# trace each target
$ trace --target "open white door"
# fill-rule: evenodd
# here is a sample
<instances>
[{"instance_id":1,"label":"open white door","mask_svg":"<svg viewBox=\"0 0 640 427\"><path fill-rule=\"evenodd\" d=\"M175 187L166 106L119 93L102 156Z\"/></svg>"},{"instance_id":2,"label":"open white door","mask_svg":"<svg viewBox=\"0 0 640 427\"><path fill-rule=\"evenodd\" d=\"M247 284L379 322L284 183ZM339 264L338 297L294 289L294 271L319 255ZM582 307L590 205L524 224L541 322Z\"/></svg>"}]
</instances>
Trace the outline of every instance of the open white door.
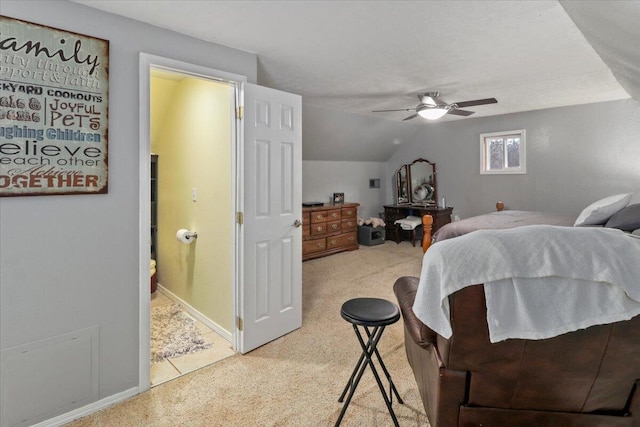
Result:
<instances>
[{"instance_id":1,"label":"open white door","mask_svg":"<svg viewBox=\"0 0 640 427\"><path fill-rule=\"evenodd\" d=\"M302 262L301 258L302 232L300 225L302 206L302 169L301 96L295 95L246 83L243 85L244 103L244 141L243 154L244 206L243 245L239 291L239 351L245 353L302 326Z\"/></svg>"}]
</instances>

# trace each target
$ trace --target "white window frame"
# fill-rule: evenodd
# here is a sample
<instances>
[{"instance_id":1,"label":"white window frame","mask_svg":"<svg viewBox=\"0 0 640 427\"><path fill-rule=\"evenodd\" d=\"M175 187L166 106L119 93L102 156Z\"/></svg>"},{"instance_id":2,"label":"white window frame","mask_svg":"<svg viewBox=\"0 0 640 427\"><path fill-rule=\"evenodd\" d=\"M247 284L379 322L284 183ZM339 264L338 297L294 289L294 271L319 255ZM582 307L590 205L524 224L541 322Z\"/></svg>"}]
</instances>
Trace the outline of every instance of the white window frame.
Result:
<instances>
[{"instance_id":1,"label":"white window frame","mask_svg":"<svg viewBox=\"0 0 640 427\"><path fill-rule=\"evenodd\" d=\"M500 132L484 133L480 135L480 174L526 174L526 133L524 129L519 130L505 131ZM511 136L520 138L520 151L519 149L520 158L519 167L507 167L506 165L501 169L489 169L489 147L487 143L488 140L498 137L508 137ZM505 144L505 163L508 158Z\"/></svg>"}]
</instances>

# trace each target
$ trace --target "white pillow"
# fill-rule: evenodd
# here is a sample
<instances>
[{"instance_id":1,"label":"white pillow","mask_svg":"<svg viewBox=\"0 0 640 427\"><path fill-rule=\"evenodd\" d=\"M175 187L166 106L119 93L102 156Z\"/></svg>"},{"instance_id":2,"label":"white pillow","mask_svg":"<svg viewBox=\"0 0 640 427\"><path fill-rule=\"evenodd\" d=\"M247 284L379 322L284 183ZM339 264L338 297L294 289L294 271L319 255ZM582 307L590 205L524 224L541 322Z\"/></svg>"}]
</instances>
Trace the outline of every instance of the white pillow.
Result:
<instances>
[{"instance_id":1,"label":"white pillow","mask_svg":"<svg viewBox=\"0 0 640 427\"><path fill-rule=\"evenodd\" d=\"M618 194L620 195L611 196L594 202L583 210L575 221L574 226L603 224L613 215L628 205L631 199L632 194Z\"/></svg>"}]
</instances>

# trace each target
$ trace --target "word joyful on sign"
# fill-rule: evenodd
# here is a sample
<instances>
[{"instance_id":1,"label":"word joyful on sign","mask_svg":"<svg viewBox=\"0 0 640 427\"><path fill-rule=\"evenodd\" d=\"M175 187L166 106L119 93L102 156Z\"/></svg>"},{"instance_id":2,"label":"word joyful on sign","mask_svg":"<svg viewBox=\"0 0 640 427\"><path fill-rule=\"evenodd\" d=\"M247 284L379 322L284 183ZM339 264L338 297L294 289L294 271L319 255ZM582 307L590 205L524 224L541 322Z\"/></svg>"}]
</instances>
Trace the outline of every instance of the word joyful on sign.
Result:
<instances>
[{"instance_id":1,"label":"word joyful on sign","mask_svg":"<svg viewBox=\"0 0 640 427\"><path fill-rule=\"evenodd\" d=\"M105 194L108 189L108 93L109 41L69 32L3 16L0 16L0 149L0 197L63 194Z\"/></svg>"}]
</instances>

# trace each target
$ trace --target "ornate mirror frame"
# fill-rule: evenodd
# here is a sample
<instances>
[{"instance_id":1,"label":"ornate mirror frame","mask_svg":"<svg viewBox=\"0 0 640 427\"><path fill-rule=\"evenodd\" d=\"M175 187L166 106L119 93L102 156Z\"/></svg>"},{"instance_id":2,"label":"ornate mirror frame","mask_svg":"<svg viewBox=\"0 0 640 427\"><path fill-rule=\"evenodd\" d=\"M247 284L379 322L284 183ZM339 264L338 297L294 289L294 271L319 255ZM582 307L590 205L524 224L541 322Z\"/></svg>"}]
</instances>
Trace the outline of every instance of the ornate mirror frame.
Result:
<instances>
[{"instance_id":1,"label":"ornate mirror frame","mask_svg":"<svg viewBox=\"0 0 640 427\"><path fill-rule=\"evenodd\" d=\"M394 174L394 181L396 192L396 204L409 204L421 206L437 206L438 197L437 178L437 171L435 163L423 158L419 158L410 163L402 165Z\"/></svg>"},{"instance_id":2,"label":"ornate mirror frame","mask_svg":"<svg viewBox=\"0 0 640 427\"><path fill-rule=\"evenodd\" d=\"M403 165L395 172L394 177L396 193L396 204L405 204L410 203L409 181L408 170L408 165Z\"/></svg>"}]
</instances>

